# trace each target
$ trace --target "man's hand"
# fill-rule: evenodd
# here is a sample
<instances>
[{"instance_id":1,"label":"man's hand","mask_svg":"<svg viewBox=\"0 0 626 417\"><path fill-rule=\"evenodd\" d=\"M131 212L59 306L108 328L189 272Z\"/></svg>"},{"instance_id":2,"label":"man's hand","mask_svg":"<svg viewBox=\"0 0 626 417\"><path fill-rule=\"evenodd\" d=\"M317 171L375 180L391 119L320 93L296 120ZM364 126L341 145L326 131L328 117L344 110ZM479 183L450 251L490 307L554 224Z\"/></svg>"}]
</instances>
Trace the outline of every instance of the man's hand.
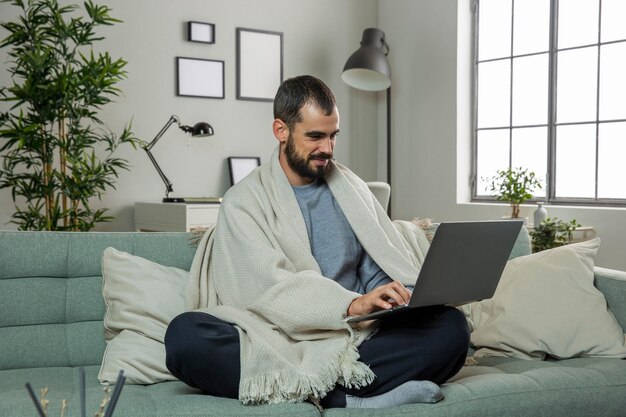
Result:
<instances>
[{"instance_id":1,"label":"man's hand","mask_svg":"<svg viewBox=\"0 0 626 417\"><path fill-rule=\"evenodd\" d=\"M380 286L370 292L359 297L353 300L348 309L347 316L357 316L383 309L390 309L397 305L407 304L411 296L411 292L398 281L393 282Z\"/></svg>"}]
</instances>

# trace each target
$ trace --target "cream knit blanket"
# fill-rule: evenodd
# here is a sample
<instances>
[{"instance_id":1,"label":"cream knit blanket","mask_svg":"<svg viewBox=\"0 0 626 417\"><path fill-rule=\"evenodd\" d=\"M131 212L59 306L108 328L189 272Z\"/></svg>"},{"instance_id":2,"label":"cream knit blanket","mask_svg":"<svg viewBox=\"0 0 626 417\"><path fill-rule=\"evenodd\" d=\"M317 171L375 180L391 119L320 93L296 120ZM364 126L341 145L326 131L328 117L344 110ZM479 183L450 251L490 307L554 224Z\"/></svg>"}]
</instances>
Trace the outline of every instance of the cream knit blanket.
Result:
<instances>
[{"instance_id":1,"label":"cream knit blanket","mask_svg":"<svg viewBox=\"0 0 626 417\"><path fill-rule=\"evenodd\" d=\"M338 383L347 387L361 387L370 383L376 375L359 358L357 346L371 334L372 328L357 330L351 328L344 320L349 305L359 294L346 290L334 281L322 276L318 264L312 255L306 227L293 191L279 163L277 148L270 163L264 164L228 191L222 204L216 226L204 234L192 265L187 293L187 308L203 311L235 325L239 331L241 348L241 372L239 398L244 404L299 402L311 397L322 398ZM333 162L326 182L363 247L389 276L406 284L413 284L429 244L422 230L409 222L399 221L391 222L364 182L345 167Z\"/></svg>"}]
</instances>

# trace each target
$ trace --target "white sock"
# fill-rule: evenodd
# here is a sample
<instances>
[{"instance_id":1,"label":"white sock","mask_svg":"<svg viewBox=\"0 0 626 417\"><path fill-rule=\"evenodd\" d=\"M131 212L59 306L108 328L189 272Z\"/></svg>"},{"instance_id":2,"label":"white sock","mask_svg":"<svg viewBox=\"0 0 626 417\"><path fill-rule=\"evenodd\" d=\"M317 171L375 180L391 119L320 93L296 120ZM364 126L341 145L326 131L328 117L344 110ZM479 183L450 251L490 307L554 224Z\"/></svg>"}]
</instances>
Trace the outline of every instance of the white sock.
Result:
<instances>
[{"instance_id":1,"label":"white sock","mask_svg":"<svg viewBox=\"0 0 626 417\"><path fill-rule=\"evenodd\" d=\"M435 403L443 399L443 394L438 385L430 381L409 381L386 393L377 396L369 397L358 397L350 395L346 395L346 408L382 408L414 403Z\"/></svg>"}]
</instances>

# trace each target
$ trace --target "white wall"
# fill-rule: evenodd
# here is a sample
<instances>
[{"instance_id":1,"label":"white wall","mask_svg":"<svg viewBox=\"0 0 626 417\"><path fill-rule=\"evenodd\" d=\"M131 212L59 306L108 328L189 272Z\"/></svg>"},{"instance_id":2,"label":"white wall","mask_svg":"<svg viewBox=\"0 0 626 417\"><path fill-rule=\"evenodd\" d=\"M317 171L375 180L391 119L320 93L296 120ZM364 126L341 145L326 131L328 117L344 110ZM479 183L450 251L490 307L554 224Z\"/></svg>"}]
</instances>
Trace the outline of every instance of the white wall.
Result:
<instances>
[{"instance_id":1,"label":"white wall","mask_svg":"<svg viewBox=\"0 0 626 417\"><path fill-rule=\"evenodd\" d=\"M470 17L469 0L262 0L186 0L180 3L161 0L107 0L114 14L126 22L103 32L107 38L103 45L115 57L121 56L128 60L129 78L120 85L126 94L104 112L104 121L118 130L132 116L135 134L149 141L172 114L177 114L185 124L205 119L215 127L216 135L211 139L188 142L185 136L172 127L153 152L174 184L177 196L221 195L228 187L227 157L233 155L258 155L266 162L276 145L270 129L271 104L235 100L235 27L284 31L285 77L308 72L323 79L335 90L340 110L342 130L335 155L366 180L384 179L385 98L383 93L368 93L350 89L339 78L347 56L357 49L364 27L379 27L385 31L391 48L389 57L393 73L393 186L392 201L394 218L430 217L439 220L490 219L506 215L505 205L469 204L470 146ZM98 227L99 230L133 230L133 202L157 200L163 195L163 185L143 152L126 150L121 154L130 160L132 172L122 174L116 191L107 192L102 203L117 218L114 222ZM597 260L598 265L626 270L626 212L620 208L548 207L549 214L564 219L576 218L580 223L593 226L603 241ZM174 87L174 56L185 56L225 60L226 64L226 100L213 100L176 97ZM216 23L216 45L205 45L185 42L184 26L188 19ZM12 211L9 190L0 190L0 228L15 228L6 224ZM0 84L8 84L6 51L0 49ZM11 6L0 2L0 19L11 15ZM533 206L522 208L526 215L532 215Z\"/></svg>"},{"instance_id":2,"label":"white wall","mask_svg":"<svg viewBox=\"0 0 626 417\"><path fill-rule=\"evenodd\" d=\"M471 55L471 17L469 0L387 0L379 2L379 25L386 33L392 51L389 56L393 74L393 183L392 204L394 218L430 217L440 221L449 220L492 219L508 214L507 206L499 204L471 204L469 190L471 142ZM547 206L548 214L566 220L576 218L580 224L594 226L597 235L602 238L602 244L596 259L596 265L626 270L626 210L622 208L598 208ZM524 206L521 215L532 216L533 206Z\"/></svg>"},{"instance_id":3,"label":"white wall","mask_svg":"<svg viewBox=\"0 0 626 417\"><path fill-rule=\"evenodd\" d=\"M132 119L134 132L140 138L149 142L173 114L177 114L185 125L203 120L211 123L215 130L215 137L189 140L185 134L172 126L153 150L154 155L174 186L176 196L207 196L222 195L230 185L226 157L231 156L260 156L263 162L267 161L277 143L271 132L272 103L236 100L236 28L241 27L284 32L284 78L306 73L320 77L335 91L340 111L342 132L337 144L336 156L366 179L377 180L376 150L377 107L374 95L353 90L340 80L340 75L347 58L358 47L363 29L377 25L377 0L263 0L187 0L175 2L166 0L99 0L113 8L112 15L125 22L99 32L107 38L96 47L107 51L115 58L122 57L128 61L128 78L118 85L125 94L103 110L102 119L115 131L120 131L125 123ZM157 201L164 195L164 186L144 152L128 147L118 154L130 161L133 170L121 173L116 190L109 190L97 207L107 207L116 218L112 223L98 225L97 230L118 231L133 230L133 206L135 201ZM175 96L175 56L225 60L225 99L207 99ZM216 27L216 44L186 42L186 22L191 20L214 23ZM0 190L0 229L15 229L15 225L7 224L13 209L10 190ZM0 52L0 85L9 85L7 51L5 47ZM6 3L0 3L0 20L5 21L15 16L17 9ZM62 4L83 2L62 0ZM6 110L9 106L0 103L0 109ZM0 37L4 38L7 32L0 30Z\"/></svg>"}]
</instances>

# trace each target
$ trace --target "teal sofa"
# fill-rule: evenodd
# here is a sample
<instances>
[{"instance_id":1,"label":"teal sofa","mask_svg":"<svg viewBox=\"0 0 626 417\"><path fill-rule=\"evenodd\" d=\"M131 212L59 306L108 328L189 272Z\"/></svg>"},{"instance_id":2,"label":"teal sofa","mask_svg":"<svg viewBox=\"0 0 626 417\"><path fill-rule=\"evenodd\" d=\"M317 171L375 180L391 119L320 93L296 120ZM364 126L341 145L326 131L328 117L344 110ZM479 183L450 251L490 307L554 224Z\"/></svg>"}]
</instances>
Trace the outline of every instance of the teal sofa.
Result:
<instances>
[{"instance_id":1,"label":"teal sofa","mask_svg":"<svg viewBox=\"0 0 626 417\"><path fill-rule=\"evenodd\" d=\"M195 253L188 233L77 233L0 231L0 417L36 417L35 409L24 385L29 382L37 389L48 386L49 416L59 416L62 398L70 401L66 417L79 417L78 383L80 366L86 368L88 416L93 416L103 396L103 388L96 379L105 347L103 332L104 303L102 297L101 255L105 248L111 246L165 265L188 269ZM324 416L499 416L585 416L626 416L626 361L617 359L581 358L558 361L535 361L505 358L489 358L467 367L442 387L446 399L436 404L417 404L382 410L327 409L322 412ZM125 385L116 408L114 417L299 416L320 416L320 411L310 403L255 406L243 406L238 401L208 396L175 380L147 386ZM622 327L626 329L626 272L596 268L595 284L605 295L610 308ZM515 256L529 253L528 235L521 234L514 250Z\"/></svg>"}]
</instances>

